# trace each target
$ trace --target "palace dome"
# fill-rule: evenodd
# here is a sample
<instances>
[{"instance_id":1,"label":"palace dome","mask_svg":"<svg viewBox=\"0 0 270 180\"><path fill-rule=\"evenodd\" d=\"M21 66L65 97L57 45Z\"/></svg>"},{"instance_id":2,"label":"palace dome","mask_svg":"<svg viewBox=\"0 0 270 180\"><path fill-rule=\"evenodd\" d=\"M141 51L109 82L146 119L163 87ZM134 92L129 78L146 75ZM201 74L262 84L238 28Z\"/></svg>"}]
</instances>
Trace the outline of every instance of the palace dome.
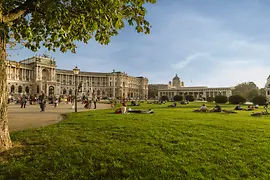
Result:
<instances>
[{"instance_id":1,"label":"palace dome","mask_svg":"<svg viewBox=\"0 0 270 180\"><path fill-rule=\"evenodd\" d=\"M176 75L173 79L174 80L180 80L180 79L177 74Z\"/></svg>"}]
</instances>

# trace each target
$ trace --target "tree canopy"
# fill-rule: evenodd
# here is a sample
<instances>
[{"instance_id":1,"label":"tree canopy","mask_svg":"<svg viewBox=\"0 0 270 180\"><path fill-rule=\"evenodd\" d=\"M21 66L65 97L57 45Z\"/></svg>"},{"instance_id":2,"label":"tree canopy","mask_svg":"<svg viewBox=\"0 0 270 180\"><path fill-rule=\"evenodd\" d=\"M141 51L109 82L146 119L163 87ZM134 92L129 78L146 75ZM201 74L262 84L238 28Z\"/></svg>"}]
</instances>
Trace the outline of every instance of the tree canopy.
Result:
<instances>
[{"instance_id":1,"label":"tree canopy","mask_svg":"<svg viewBox=\"0 0 270 180\"><path fill-rule=\"evenodd\" d=\"M259 94L259 89L255 83L253 82L243 82L245 83L241 83L236 86L235 87L232 91L232 94L235 95L239 95L244 97L250 100L251 99Z\"/></svg>"},{"instance_id":2,"label":"tree canopy","mask_svg":"<svg viewBox=\"0 0 270 180\"><path fill-rule=\"evenodd\" d=\"M17 42L21 43L31 50L36 51L42 46L54 51L58 48L63 52L70 50L75 53L76 46L74 41L81 41L85 43L92 38L102 44L107 44L110 42L110 38L118 34L118 30L124 28L125 24L135 25L138 32L150 33L150 23L145 19L146 9L143 5L148 2L153 4L157 0L73 0L0 0L0 7L1 11L0 16L7 32L7 39L13 38Z\"/></svg>"}]
</instances>

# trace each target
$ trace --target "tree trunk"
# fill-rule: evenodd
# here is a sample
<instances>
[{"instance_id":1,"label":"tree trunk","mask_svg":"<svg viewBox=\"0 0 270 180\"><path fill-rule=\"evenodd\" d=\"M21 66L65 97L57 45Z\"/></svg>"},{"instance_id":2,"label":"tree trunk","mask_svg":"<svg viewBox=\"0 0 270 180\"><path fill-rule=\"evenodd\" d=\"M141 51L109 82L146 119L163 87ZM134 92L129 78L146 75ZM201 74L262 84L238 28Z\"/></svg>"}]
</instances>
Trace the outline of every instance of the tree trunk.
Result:
<instances>
[{"instance_id":1,"label":"tree trunk","mask_svg":"<svg viewBox=\"0 0 270 180\"><path fill-rule=\"evenodd\" d=\"M12 147L12 143L10 137L8 127L7 107L8 94L7 96L7 82L6 63L6 51L7 27L6 29L4 22L0 23L0 152L6 151L7 150Z\"/></svg>"}]
</instances>

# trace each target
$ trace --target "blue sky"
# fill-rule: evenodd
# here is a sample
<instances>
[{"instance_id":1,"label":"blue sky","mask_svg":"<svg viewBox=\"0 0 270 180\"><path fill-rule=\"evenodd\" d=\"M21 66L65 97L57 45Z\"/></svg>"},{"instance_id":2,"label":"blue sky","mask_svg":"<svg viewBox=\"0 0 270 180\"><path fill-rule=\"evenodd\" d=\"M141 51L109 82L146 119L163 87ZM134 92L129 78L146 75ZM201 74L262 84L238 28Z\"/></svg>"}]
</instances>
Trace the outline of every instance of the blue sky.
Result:
<instances>
[{"instance_id":1,"label":"blue sky","mask_svg":"<svg viewBox=\"0 0 270 180\"><path fill-rule=\"evenodd\" d=\"M113 69L125 72L133 76L143 76L148 77L150 83L167 83L177 74L186 86L192 86L203 85L211 87L221 87L234 86L242 82L254 81L259 87L264 87L267 78L270 74L270 1L264 0L157 0L157 3L153 5L147 5L148 11L147 19L151 22L152 27L150 35L139 34L135 32L134 28L126 26L117 37L113 37L110 44L107 46L100 45L93 40L86 44L79 43L76 54L69 53L49 52L43 49L37 52L32 52L26 49L22 49L11 51L9 59L19 61L37 54L48 54L56 59L58 68L63 69L73 69L76 65L83 71L106 72L111 72Z\"/></svg>"}]
</instances>

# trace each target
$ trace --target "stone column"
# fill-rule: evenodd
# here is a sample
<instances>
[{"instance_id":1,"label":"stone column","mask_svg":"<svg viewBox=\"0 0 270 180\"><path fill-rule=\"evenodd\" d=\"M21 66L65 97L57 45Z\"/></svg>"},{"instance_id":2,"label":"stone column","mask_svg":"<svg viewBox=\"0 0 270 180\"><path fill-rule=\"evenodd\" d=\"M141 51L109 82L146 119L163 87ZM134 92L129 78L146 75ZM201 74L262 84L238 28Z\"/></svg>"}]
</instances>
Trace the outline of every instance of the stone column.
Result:
<instances>
[{"instance_id":1,"label":"stone column","mask_svg":"<svg viewBox=\"0 0 270 180\"><path fill-rule=\"evenodd\" d=\"M22 76L22 80L25 81L25 69L22 68L21 71L22 71L22 75L20 76Z\"/></svg>"},{"instance_id":2,"label":"stone column","mask_svg":"<svg viewBox=\"0 0 270 180\"><path fill-rule=\"evenodd\" d=\"M14 74L15 72L14 76L14 80L17 80L17 67L14 68Z\"/></svg>"},{"instance_id":3,"label":"stone column","mask_svg":"<svg viewBox=\"0 0 270 180\"><path fill-rule=\"evenodd\" d=\"M40 65L39 68L39 80L42 80L42 70Z\"/></svg>"},{"instance_id":4,"label":"stone column","mask_svg":"<svg viewBox=\"0 0 270 180\"><path fill-rule=\"evenodd\" d=\"M37 81L38 75L37 76L38 72L38 66L36 66L34 72L34 77L35 81Z\"/></svg>"}]
</instances>

